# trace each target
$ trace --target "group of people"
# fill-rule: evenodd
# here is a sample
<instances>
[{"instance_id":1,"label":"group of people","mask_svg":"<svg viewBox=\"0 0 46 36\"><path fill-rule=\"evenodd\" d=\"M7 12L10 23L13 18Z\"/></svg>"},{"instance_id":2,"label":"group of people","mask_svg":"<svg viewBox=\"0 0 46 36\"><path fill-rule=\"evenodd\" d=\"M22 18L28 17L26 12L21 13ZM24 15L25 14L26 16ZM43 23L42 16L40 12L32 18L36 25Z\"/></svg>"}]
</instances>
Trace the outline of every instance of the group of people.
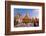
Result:
<instances>
[{"instance_id":1,"label":"group of people","mask_svg":"<svg viewBox=\"0 0 46 36\"><path fill-rule=\"evenodd\" d=\"M18 21L14 20L14 26L17 27L34 27L32 26L36 27L39 26L39 19L35 18L34 20L33 18L33 22L27 23L22 23L24 22L19 23Z\"/></svg>"}]
</instances>

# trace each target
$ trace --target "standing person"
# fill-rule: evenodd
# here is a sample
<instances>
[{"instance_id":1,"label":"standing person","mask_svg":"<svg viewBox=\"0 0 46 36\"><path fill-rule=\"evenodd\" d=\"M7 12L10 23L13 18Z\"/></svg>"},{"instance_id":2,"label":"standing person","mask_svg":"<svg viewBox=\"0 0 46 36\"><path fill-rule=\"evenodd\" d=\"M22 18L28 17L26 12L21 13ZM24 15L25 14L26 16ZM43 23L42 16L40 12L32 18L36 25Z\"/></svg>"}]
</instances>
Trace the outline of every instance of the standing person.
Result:
<instances>
[{"instance_id":1,"label":"standing person","mask_svg":"<svg viewBox=\"0 0 46 36\"><path fill-rule=\"evenodd\" d=\"M39 21L36 17L34 21L34 26L39 26Z\"/></svg>"}]
</instances>

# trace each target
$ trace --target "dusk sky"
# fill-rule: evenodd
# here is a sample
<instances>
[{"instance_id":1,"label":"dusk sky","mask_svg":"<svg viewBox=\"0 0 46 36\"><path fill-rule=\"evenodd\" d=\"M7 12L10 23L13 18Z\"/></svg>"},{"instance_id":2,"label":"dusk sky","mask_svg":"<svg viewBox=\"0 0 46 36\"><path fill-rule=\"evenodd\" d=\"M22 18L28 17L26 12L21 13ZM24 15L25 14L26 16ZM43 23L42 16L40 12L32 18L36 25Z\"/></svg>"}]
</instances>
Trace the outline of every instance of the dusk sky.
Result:
<instances>
[{"instance_id":1,"label":"dusk sky","mask_svg":"<svg viewBox=\"0 0 46 36\"><path fill-rule=\"evenodd\" d=\"M16 13L20 13L22 16L26 14L26 12L32 17L36 17L34 16L38 17L39 13L39 9L26 9L18 8L14 8L14 16L16 16Z\"/></svg>"}]
</instances>

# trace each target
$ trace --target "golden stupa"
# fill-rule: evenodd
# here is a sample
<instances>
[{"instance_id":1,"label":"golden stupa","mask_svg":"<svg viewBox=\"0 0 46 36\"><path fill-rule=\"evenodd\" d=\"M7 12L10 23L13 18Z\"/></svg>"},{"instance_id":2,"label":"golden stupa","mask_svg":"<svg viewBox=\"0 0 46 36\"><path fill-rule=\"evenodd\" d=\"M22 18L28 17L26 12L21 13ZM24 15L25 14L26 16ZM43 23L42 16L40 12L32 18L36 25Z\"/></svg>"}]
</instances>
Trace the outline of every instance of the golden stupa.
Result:
<instances>
[{"instance_id":1,"label":"golden stupa","mask_svg":"<svg viewBox=\"0 0 46 36\"><path fill-rule=\"evenodd\" d=\"M28 23L32 20L28 17L28 13L26 13L25 17L23 19L23 23Z\"/></svg>"}]
</instances>

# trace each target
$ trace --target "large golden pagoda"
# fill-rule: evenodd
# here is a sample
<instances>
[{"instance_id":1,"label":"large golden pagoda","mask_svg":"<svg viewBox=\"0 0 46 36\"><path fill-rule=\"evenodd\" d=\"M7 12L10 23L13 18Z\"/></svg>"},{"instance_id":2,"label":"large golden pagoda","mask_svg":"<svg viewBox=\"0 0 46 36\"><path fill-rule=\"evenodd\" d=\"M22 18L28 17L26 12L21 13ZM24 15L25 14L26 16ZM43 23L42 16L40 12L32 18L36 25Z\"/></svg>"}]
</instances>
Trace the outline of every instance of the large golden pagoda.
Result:
<instances>
[{"instance_id":1,"label":"large golden pagoda","mask_svg":"<svg viewBox=\"0 0 46 36\"><path fill-rule=\"evenodd\" d=\"M24 17L22 22L24 23L28 23L32 20L28 17L28 13L26 13L25 17Z\"/></svg>"}]
</instances>

